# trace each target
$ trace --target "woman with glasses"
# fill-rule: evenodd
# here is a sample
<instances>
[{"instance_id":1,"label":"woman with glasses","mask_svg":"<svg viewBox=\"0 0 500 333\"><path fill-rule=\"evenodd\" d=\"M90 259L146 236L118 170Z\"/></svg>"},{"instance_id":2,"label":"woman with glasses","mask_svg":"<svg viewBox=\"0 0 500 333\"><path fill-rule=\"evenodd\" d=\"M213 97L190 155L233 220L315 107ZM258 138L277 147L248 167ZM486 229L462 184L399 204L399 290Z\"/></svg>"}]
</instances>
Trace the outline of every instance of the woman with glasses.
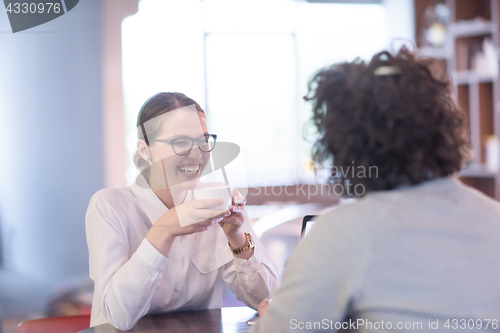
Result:
<instances>
[{"instance_id":1,"label":"woman with glasses","mask_svg":"<svg viewBox=\"0 0 500 333\"><path fill-rule=\"evenodd\" d=\"M129 330L143 315L160 312L217 308L221 308L224 285L231 289L238 299L254 308L277 287L279 279L277 268L250 226L245 209L246 199L235 190L229 209L217 209L222 203L222 199L194 200L193 189L200 187L200 177L208 164L217 136L208 131L204 111L195 101L180 93L159 93L147 100L138 115L138 150L133 160L140 171L135 183L130 187L102 189L91 198L86 217L86 229L90 260L90 276L95 283L90 326L109 323L121 330Z\"/></svg>"}]
</instances>

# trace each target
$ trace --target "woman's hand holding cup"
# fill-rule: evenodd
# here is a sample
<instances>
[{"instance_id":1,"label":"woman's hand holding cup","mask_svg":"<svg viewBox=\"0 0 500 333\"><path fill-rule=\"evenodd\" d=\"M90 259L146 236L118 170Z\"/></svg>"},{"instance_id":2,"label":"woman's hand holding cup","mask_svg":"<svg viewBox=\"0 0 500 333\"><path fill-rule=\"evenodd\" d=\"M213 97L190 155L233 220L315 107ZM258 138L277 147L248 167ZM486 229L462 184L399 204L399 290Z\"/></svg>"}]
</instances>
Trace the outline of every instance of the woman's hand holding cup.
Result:
<instances>
[{"instance_id":1,"label":"woman's hand holding cup","mask_svg":"<svg viewBox=\"0 0 500 333\"><path fill-rule=\"evenodd\" d=\"M242 227L245 219L245 210L246 198L240 194L238 190L234 189L224 183L223 185L208 187L204 187L194 190L194 197L202 199L213 198L219 198L224 200L224 201L219 208L228 208L230 212L230 215L224 217L219 223L231 243L231 240L238 242L243 241L243 245L246 242Z\"/></svg>"},{"instance_id":2,"label":"woman's hand holding cup","mask_svg":"<svg viewBox=\"0 0 500 333\"><path fill-rule=\"evenodd\" d=\"M146 236L146 239L158 250L167 257L175 237L182 235L205 231L209 229L213 224L223 221L223 218L232 214L228 209L207 209L223 204L223 199L198 199L191 200L171 209L161 216L153 225Z\"/></svg>"}]
</instances>

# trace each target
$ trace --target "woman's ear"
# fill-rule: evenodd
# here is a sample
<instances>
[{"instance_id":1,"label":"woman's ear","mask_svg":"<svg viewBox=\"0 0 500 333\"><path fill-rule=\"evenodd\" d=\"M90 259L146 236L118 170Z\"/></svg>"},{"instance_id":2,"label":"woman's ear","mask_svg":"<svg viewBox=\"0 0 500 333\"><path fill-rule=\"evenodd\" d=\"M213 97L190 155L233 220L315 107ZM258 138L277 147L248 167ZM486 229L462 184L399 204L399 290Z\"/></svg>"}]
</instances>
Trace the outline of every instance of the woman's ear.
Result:
<instances>
[{"instance_id":1,"label":"woman's ear","mask_svg":"<svg viewBox=\"0 0 500 333\"><path fill-rule=\"evenodd\" d=\"M139 139L137 142L137 148L140 155L142 159L143 159L150 165L152 165L152 162L151 151L149 147L146 143L145 140Z\"/></svg>"}]
</instances>

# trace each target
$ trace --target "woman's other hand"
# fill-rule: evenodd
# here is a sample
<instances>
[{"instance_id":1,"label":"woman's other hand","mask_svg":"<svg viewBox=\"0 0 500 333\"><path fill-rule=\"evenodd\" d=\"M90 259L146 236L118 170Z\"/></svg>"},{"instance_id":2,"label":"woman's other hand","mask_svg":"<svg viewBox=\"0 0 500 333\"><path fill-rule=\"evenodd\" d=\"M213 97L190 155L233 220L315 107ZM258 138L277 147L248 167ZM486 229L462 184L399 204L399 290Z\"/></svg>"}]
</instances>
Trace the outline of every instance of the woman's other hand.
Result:
<instances>
[{"instance_id":1,"label":"woman's other hand","mask_svg":"<svg viewBox=\"0 0 500 333\"><path fill-rule=\"evenodd\" d=\"M231 214L228 216L223 218L223 220L219 223L226 235L226 236L231 237L237 236L242 233L244 236L242 227L245 219L245 210L246 198L240 194L240 193L237 189L233 189L232 204L229 208ZM233 247L237 247L239 246L234 246L232 243Z\"/></svg>"},{"instance_id":2,"label":"woman's other hand","mask_svg":"<svg viewBox=\"0 0 500 333\"><path fill-rule=\"evenodd\" d=\"M263 299L259 305L257 310L258 312L259 317L262 317L266 311L269 304L271 300L266 298L264 299Z\"/></svg>"},{"instance_id":3,"label":"woman's other hand","mask_svg":"<svg viewBox=\"0 0 500 333\"><path fill-rule=\"evenodd\" d=\"M234 189L233 191L232 204L229 209L231 213L229 216L223 218L219 223L223 230L229 242L233 248L238 248L246 244L247 241L243 229L243 225L245 220L246 212L245 210L246 198L240 194L238 190ZM252 249L234 256L244 259L249 259L253 254L254 250Z\"/></svg>"},{"instance_id":4,"label":"woman's other hand","mask_svg":"<svg viewBox=\"0 0 500 333\"><path fill-rule=\"evenodd\" d=\"M153 225L146 236L146 239L160 252L167 257L175 237L182 235L205 231L211 228L212 224L223 221L224 216L230 216L231 211L223 209L207 209L223 204L223 199L199 199L197 200L191 200L169 210L158 219Z\"/></svg>"}]
</instances>

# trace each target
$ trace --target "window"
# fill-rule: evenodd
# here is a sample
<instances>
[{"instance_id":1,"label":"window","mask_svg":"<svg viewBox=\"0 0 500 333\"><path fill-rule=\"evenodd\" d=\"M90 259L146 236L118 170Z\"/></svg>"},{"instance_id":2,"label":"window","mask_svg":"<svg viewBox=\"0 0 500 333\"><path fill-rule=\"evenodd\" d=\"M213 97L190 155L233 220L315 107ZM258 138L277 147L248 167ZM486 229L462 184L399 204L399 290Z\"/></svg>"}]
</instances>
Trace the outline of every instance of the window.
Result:
<instances>
[{"instance_id":1,"label":"window","mask_svg":"<svg viewBox=\"0 0 500 333\"><path fill-rule=\"evenodd\" d=\"M381 5L318 4L288 0L142 0L137 14L123 21L123 75L129 154L133 156L136 141L135 124L137 113L145 99L160 91L179 91L196 100L206 110L209 130L219 135L218 140L233 142L241 147L240 161L245 166L245 175L229 181L239 187L239 179L247 179L250 186L294 184L315 181L309 169L310 156L310 144L302 139L304 123L310 116L309 106L301 99L307 93L307 80L320 68L338 61L351 60L358 56L367 59L376 52L389 47L391 38L396 37L412 38L411 1L387 0ZM396 33L390 29L389 17L400 19L406 15L408 23ZM126 178L132 183L136 171L130 161Z\"/></svg>"}]
</instances>

